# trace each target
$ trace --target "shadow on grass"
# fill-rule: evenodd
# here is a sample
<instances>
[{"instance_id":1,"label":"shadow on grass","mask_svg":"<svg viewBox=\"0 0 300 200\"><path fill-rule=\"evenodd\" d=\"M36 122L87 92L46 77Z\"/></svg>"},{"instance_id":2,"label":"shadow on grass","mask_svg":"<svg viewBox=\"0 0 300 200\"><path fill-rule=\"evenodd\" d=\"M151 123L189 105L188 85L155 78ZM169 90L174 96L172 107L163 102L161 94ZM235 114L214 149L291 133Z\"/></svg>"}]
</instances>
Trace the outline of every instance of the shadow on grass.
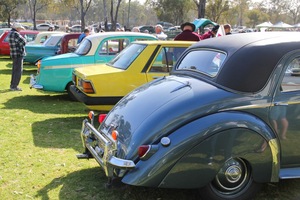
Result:
<instances>
[{"instance_id":1,"label":"shadow on grass","mask_svg":"<svg viewBox=\"0 0 300 200\"><path fill-rule=\"evenodd\" d=\"M35 146L46 148L60 148L62 149L71 148L75 150L79 153L83 152L82 142L80 136L81 127L82 125L82 121L87 117L68 117L66 118L58 118L50 119L42 121L34 122L32 125L33 142Z\"/></svg>"},{"instance_id":2,"label":"shadow on grass","mask_svg":"<svg viewBox=\"0 0 300 200\"><path fill-rule=\"evenodd\" d=\"M23 68L23 75L27 75L36 74L37 70L36 67L31 67L29 68ZM12 68L11 65L8 69L4 69L0 70L0 74L6 75L10 75L12 72Z\"/></svg>"},{"instance_id":3,"label":"shadow on grass","mask_svg":"<svg viewBox=\"0 0 300 200\"><path fill-rule=\"evenodd\" d=\"M197 190L184 190L166 189L162 189L139 187L120 185L117 187L108 188L104 186L107 182L107 179L104 174L100 167L95 168L87 169L71 173L66 176L53 179L50 183L37 192L37 195L34 197L44 200L50 200L49 193L50 191L61 187L58 199L70 199L74 200L79 199L90 199L113 200L120 200L124 199L139 200L156 200L160 199L167 200L200 200Z\"/></svg>"},{"instance_id":4,"label":"shadow on grass","mask_svg":"<svg viewBox=\"0 0 300 200\"><path fill-rule=\"evenodd\" d=\"M171 189L166 189L150 188L130 186L120 184L119 187L106 188L107 179L104 173L100 167L96 167L94 168L86 169L74 172L62 177L56 178L44 187L38 191L35 197L42 200L50 200L49 194L51 191L61 187L59 194L58 199L70 199L74 200L89 199L114 200L128 200L126 199L135 200L187 200L201 200L200 196L197 190ZM270 200L279 199L292 200L299 199L300 196L297 189L294 185L299 185L299 180L283 180L278 183L266 187L270 188L264 188L263 191L253 200Z\"/></svg>"},{"instance_id":5,"label":"shadow on grass","mask_svg":"<svg viewBox=\"0 0 300 200\"><path fill-rule=\"evenodd\" d=\"M3 102L4 108L1 109L22 109L31 111L35 113L56 114L67 114L72 113L76 114L85 112L85 108L83 104L81 102L71 101L68 95L66 94L62 94L56 95L58 94L52 95L29 95L19 96L15 97L4 103ZM9 91L10 92L8 89L3 89L5 90L0 90L0 93L5 93Z\"/></svg>"}]
</instances>

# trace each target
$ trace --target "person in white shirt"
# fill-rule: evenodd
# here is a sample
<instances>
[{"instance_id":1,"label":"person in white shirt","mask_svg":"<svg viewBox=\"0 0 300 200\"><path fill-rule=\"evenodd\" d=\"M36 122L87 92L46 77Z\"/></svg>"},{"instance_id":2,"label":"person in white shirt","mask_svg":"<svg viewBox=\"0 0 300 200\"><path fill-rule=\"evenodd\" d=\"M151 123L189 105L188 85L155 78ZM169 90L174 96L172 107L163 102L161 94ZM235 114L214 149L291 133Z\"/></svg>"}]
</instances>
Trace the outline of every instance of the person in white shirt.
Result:
<instances>
[{"instance_id":1,"label":"person in white shirt","mask_svg":"<svg viewBox=\"0 0 300 200\"><path fill-rule=\"evenodd\" d=\"M163 32L163 27L159 24L158 23L155 27L155 33L156 37L160 40L166 40L167 39L167 35Z\"/></svg>"}]
</instances>

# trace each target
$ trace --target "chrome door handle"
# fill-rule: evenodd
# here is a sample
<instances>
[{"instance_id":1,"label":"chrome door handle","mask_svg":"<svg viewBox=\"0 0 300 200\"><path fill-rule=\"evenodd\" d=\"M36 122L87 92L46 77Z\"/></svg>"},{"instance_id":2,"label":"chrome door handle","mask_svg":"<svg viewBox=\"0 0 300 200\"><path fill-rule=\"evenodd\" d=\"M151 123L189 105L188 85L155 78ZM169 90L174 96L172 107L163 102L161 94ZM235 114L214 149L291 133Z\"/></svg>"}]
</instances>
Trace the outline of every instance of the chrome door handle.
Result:
<instances>
[{"instance_id":1,"label":"chrome door handle","mask_svg":"<svg viewBox=\"0 0 300 200\"><path fill-rule=\"evenodd\" d=\"M288 106L289 104L285 102L276 102L275 101L274 106Z\"/></svg>"}]
</instances>

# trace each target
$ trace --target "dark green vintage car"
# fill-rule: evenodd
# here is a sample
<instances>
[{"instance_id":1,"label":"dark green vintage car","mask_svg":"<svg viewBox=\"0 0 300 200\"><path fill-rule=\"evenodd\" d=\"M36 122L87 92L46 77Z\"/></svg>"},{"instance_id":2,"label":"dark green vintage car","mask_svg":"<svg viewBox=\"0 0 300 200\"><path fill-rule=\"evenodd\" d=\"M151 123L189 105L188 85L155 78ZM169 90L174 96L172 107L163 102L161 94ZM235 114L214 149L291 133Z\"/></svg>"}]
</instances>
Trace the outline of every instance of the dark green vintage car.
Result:
<instances>
[{"instance_id":1,"label":"dark green vintage car","mask_svg":"<svg viewBox=\"0 0 300 200\"><path fill-rule=\"evenodd\" d=\"M129 185L165 188L179 188L200 189L201 199L250 199L257 193L263 183L277 182L281 179L300 178L300 172L300 96L300 77L291 76L290 64L300 59L300 40L299 33L267 32L269 33L245 33L219 37L198 42L186 50L177 62L171 75L154 81L136 89L120 100L106 116L100 115L101 125L97 129L88 120L84 120L81 135L86 152L77 156L81 158L94 157L104 170L109 180L116 178Z\"/></svg>"}]
</instances>

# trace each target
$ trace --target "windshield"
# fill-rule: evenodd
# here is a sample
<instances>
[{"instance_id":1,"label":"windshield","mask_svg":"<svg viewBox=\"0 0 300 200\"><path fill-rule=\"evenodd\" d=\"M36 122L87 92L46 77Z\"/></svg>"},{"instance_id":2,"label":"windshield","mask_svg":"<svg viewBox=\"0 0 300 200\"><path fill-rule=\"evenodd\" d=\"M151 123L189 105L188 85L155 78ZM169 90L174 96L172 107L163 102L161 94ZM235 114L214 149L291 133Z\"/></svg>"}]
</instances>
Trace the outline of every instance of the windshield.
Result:
<instances>
[{"instance_id":1,"label":"windshield","mask_svg":"<svg viewBox=\"0 0 300 200\"><path fill-rule=\"evenodd\" d=\"M146 45L140 44L132 44L130 45L122 51L120 51L122 52L107 64L111 66L112 66L116 68L123 69L127 69L130 65L139 55L146 47Z\"/></svg>"},{"instance_id":2,"label":"windshield","mask_svg":"<svg viewBox=\"0 0 300 200\"><path fill-rule=\"evenodd\" d=\"M58 46L56 45L60 44L61 38L62 40L62 35L53 35L47 39L43 44L45 46Z\"/></svg>"},{"instance_id":3,"label":"windshield","mask_svg":"<svg viewBox=\"0 0 300 200\"><path fill-rule=\"evenodd\" d=\"M90 40L86 38L84 38L82 42L79 43L79 45L74 53L75 53L79 55L86 55L90 50L92 46L92 44Z\"/></svg>"},{"instance_id":4,"label":"windshield","mask_svg":"<svg viewBox=\"0 0 300 200\"><path fill-rule=\"evenodd\" d=\"M203 50L195 50L197 51L192 51L187 54L180 63L177 67L176 70L188 70L197 71L210 77L215 77L218 73L219 72L223 62L226 58L226 54L219 52L215 51Z\"/></svg>"}]
</instances>

